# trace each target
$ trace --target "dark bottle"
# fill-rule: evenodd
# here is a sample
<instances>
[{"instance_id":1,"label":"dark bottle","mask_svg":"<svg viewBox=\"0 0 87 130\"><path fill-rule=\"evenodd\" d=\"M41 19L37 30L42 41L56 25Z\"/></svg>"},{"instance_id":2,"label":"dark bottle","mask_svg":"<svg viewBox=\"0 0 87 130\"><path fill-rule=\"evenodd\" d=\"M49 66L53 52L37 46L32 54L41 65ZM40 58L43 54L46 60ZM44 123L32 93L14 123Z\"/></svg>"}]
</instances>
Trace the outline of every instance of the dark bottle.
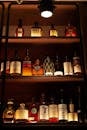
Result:
<instances>
[{"instance_id":1,"label":"dark bottle","mask_svg":"<svg viewBox=\"0 0 87 130\"><path fill-rule=\"evenodd\" d=\"M78 53L74 52L73 61L73 70L74 74L79 75L83 74L82 73L81 65L80 58L77 54Z\"/></svg>"},{"instance_id":2,"label":"dark bottle","mask_svg":"<svg viewBox=\"0 0 87 130\"><path fill-rule=\"evenodd\" d=\"M38 118L39 120L37 121L42 122L47 122L49 118L48 117L48 106L45 93L42 93L40 99L39 111L38 115L39 113L38 117L40 118Z\"/></svg>"},{"instance_id":3,"label":"dark bottle","mask_svg":"<svg viewBox=\"0 0 87 130\"><path fill-rule=\"evenodd\" d=\"M55 70L54 74L55 76L62 75L63 75L63 66L58 56L59 55L56 56L55 65L54 63Z\"/></svg>"},{"instance_id":4,"label":"dark bottle","mask_svg":"<svg viewBox=\"0 0 87 130\"><path fill-rule=\"evenodd\" d=\"M14 123L14 116L15 112L14 107L14 103L13 99L8 99L7 104L7 105L4 110L3 113L3 123Z\"/></svg>"},{"instance_id":5,"label":"dark bottle","mask_svg":"<svg viewBox=\"0 0 87 130\"><path fill-rule=\"evenodd\" d=\"M29 122L32 123L37 123L38 121L38 104L36 102L35 97L32 97L32 100L30 104L29 111Z\"/></svg>"},{"instance_id":6,"label":"dark bottle","mask_svg":"<svg viewBox=\"0 0 87 130\"><path fill-rule=\"evenodd\" d=\"M49 113L49 122L53 122L51 123L55 122L58 122L58 107L56 101L55 103L55 98L52 96L51 95L48 107Z\"/></svg>"},{"instance_id":7,"label":"dark bottle","mask_svg":"<svg viewBox=\"0 0 87 130\"><path fill-rule=\"evenodd\" d=\"M59 121L60 123L65 122L67 122L67 114L68 110L67 109L67 105L65 101L64 92L64 90L62 89L60 89L60 97L58 107L58 113Z\"/></svg>"},{"instance_id":8,"label":"dark bottle","mask_svg":"<svg viewBox=\"0 0 87 130\"><path fill-rule=\"evenodd\" d=\"M78 122L81 123L83 122L83 115L82 108L81 105L82 107L81 103L82 105L81 100L81 89L82 88L78 87L78 106L77 110L78 116Z\"/></svg>"},{"instance_id":9,"label":"dark bottle","mask_svg":"<svg viewBox=\"0 0 87 130\"><path fill-rule=\"evenodd\" d=\"M24 35L24 28L22 26L22 19L19 19L18 22L18 27L16 29L15 36L18 37L23 37Z\"/></svg>"},{"instance_id":10,"label":"dark bottle","mask_svg":"<svg viewBox=\"0 0 87 130\"><path fill-rule=\"evenodd\" d=\"M18 75L16 76L21 75L21 60L18 54L18 50L16 49L15 48L14 56L11 60L10 65L10 74L13 75Z\"/></svg>"}]
</instances>

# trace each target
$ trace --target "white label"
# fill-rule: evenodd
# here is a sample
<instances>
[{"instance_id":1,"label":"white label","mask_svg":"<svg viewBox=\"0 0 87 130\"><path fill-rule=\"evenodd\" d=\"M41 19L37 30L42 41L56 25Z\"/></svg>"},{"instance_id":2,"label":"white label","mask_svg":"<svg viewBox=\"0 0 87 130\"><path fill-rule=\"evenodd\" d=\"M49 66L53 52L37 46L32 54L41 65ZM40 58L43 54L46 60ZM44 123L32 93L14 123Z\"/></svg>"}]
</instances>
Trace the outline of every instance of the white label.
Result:
<instances>
[{"instance_id":1,"label":"white label","mask_svg":"<svg viewBox=\"0 0 87 130\"><path fill-rule=\"evenodd\" d=\"M51 104L53 105L49 105L49 118L55 117L58 118L58 109L56 104Z\"/></svg>"},{"instance_id":2,"label":"white label","mask_svg":"<svg viewBox=\"0 0 87 130\"><path fill-rule=\"evenodd\" d=\"M48 106L46 105L40 105L40 110L39 108L40 113L39 114L40 120L48 120Z\"/></svg>"},{"instance_id":3,"label":"white label","mask_svg":"<svg viewBox=\"0 0 87 130\"><path fill-rule=\"evenodd\" d=\"M10 64L10 74L15 74L13 73L21 74L21 62L19 61L12 61Z\"/></svg>"},{"instance_id":4,"label":"white label","mask_svg":"<svg viewBox=\"0 0 87 130\"><path fill-rule=\"evenodd\" d=\"M78 64L74 66L74 73L79 73L77 72L81 73L81 66Z\"/></svg>"},{"instance_id":5,"label":"white label","mask_svg":"<svg viewBox=\"0 0 87 130\"><path fill-rule=\"evenodd\" d=\"M65 104L58 104L58 108L59 120L67 120L67 105Z\"/></svg>"},{"instance_id":6,"label":"white label","mask_svg":"<svg viewBox=\"0 0 87 130\"><path fill-rule=\"evenodd\" d=\"M15 118L16 120L19 119L28 119L28 110L16 110L15 114Z\"/></svg>"}]
</instances>

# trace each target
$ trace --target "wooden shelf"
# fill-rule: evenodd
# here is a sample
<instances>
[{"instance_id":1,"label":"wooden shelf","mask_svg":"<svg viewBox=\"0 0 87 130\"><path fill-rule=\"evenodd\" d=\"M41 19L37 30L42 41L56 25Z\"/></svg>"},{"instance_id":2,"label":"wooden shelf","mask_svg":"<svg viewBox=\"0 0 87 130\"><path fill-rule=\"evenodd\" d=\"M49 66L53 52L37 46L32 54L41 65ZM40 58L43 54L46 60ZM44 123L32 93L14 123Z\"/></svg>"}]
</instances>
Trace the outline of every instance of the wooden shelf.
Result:
<instances>
[{"instance_id":1,"label":"wooden shelf","mask_svg":"<svg viewBox=\"0 0 87 130\"><path fill-rule=\"evenodd\" d=\"M19 82L24 82L22 83L27 82L33 82L31 83L36 82L45 82L43 83L48 82L74 82L72 81L77 82L83 82L84 80L85 79L81 76L9 76L7 77L6 78L6 82L9 82L7 83L12 82L16 82L14 83Z\"/></svg>"},{"instance_id":2,"label":"wooden shelf","mask_svg":"<svg viewBox=\"0 0 87 130\"><path fill-rule=\"evenodd\" d=\"M18 43L16 44L20 43L19 44L23 43L30 44L28 43L35 44L47 44L51 43L56 44L58 43L59 45L59 43L66 44L79 43L80 42L80 38L73 38L69 37L71 38L67 37L62 37L64 38L58 37L57 38L51 37L53 38L47 37L42 37L36 38L34 37L30 38L32 37L19 38L15 38L11 37L13 38L8 38L8 44L16 43L14 44ZM3 44L5 42L5 38L3 38L2 40Z\"/></svg>"},{"instance_id":3,"label":"wooden shelf","mask_svg":"<svg viewBox=\"0 0 87 130\"><path fill-rule=\"evenodd\" d=\"M15 128L46 128L44 127L49 128L63 128L61 129L70 128L75 128L73 129L78 128L87 128L87 124L85 123L31 123L19 124L21 123L15 124L16 123L12 124L2 124L2 126L0 127L5 128L12 128L10 129Z\"/></svg>"}]
</instances>

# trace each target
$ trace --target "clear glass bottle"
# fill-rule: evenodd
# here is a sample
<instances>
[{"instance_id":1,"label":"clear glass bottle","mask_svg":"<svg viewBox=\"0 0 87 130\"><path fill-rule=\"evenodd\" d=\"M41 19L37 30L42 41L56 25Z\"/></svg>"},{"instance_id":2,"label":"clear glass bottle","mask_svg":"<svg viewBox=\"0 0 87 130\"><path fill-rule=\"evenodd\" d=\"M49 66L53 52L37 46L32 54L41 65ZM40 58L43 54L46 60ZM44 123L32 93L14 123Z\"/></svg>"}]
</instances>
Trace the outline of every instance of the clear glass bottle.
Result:
<instances>
[{"instance_id":1,"label":"clear glass bottle","mask_svg":"<svg viewBox=\"0 0 87 130\"><path fill-rule=\"evenodd\" d=\"M49 118L48 113L48 106L45 93L42 93L40 99L39 111L38 114L39 114L38 117L38 121L41 122L48 122Z\"/></svg>"},{"instance_id":2,"label":"clear glass bottle","mask_svg":"<svg viewBox=\"0 0 87 130\"><path fill-rule=\"evenodd\" d=\"M66 55L65 60L63 63L64 73L64 75L73 75L73 67L72 63Z\"/></svg>"},{"instance_id":3,"label":"clear glass bottle","mask_svg":"<svg viewBox=\"0 0 87 130\"><path fill-rule=\"evenodd\" d=\"M25 107L25 103L20 103L20 107L15 111L15 123L28 123L29 122L28 117L28 109Z\"/></svg>"},{"instance_id":4,"label":"clear glass bottle","mask_svg":"<svg viewBox=\"0 0 87 130\"><path fill-rule=\"evenodd\" d=\"M11 59L10 64L10 74L12 75L16 75L14 76L18 75L16 76L21 75L21 67L22 63L21 65L21 59L18 54L18 50L16 48L14 52L14 57Z\"/></svg>"},{"instance_id":5,"label":"clear glass bottle","mask_svg":"<svg viewBox=\"0 0 87 130\"><path fill-rule=\"evenodd\" d=\"M29 122L32 123L37 123L38 121L38 104L36 102L35 97L32 97L32 100L30 104L29 111Z\"/></svg>"},{"instance_id":6,"label":"clear glass bottle","mask_svg":"<svg viewBox=\"0 0 87 130\"><path fill-rule=\"evenodd\" d=\"M16 29L15 36L18 37L23 37L24 35L24 29L22 25L22 19L19 19L18 22L18 27Z\"/></svg>"},{"instance_id":7,"label":"clear glass bottle","mask_svg":"<svg viewBox=\"0 0 87 130\"><path fill-rule=\"evenodd\" d=\"M42 35L42 29L39 25L38 22L35 22L33 27L31 29L31 37L41 37Z\"/></svg>"},{"instance_id":8,"label":"clear glass bottle","mask_svg":"<svg viewBox=\"0 0 87 130\"><path fill-rule=\"evenodd\" d=\"M49 33L50 37L57 37L58 35L58 33L53 24L51 24L51 27Z\"/></svg>"},{"instance_id":9,"label":"clear glass bottle","mask_svg":"<svg viewBox=\"0 0 87 130\"><path fill-rule=\"evenodd\" d=\"M23 61L22 68L22 76L32 76L32 65L29 54L29 49L26 49L26 55Z\"/></svg>"},{"instance_id":10,"label":"clear glass bottle","mask_svg":"<svg viewBox=\"0 0 87 130\"><path fill-rule=\"evenodd\" d=\"M13 99L8 99L6 108L4 109L3 114L3 118L2 116L3 120L3 123L14 123L14 116L15 112Z\"/></svg>"}]
</instances>

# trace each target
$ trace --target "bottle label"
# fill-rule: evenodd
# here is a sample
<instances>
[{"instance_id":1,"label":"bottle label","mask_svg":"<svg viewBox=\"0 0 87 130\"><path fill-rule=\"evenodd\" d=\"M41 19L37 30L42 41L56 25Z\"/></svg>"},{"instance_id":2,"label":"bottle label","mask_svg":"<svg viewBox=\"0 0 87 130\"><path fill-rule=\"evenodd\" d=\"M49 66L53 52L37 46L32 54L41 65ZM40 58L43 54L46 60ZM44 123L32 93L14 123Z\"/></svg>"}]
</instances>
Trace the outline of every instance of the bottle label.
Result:
<instances>
[{"instance_id":1,"label":"bottle label","mask_svg":"<svg viewBox=\"0 0 87 130\"><path fill-rule=\"evenodd\" d=\"M67 105L65 104L59 104L58 107L59 120L67 120Z\"/></svg>"},{"instance_id":2,"label":"bottle label","mask_svg":"<svg viewBox=\"0 0 87 130\"><path fill-rule=\"evenodd\" d=\"M15 118L16 120L19 119L28 119L28 110L16 110L15 114Z\"/></svg>"},{"instance_id":3,"label":"bottle label","mask_svg":"<svg viewBox=\"0 0 87 130\"><path fill-rule=\"evenodd\" d=\"M23 67L25 67L28 68L26 67L31 68L31 61L23 61Z\"/></svg>"},{"instance_id":4,"label":"bottle label","mask_svg":"<svg viewBox=\"0 0 87 130\"><path fill-rule=\"evenodd\" d=\"M63 63L64 69L64 75L73 75L73 70L71 62L65 62Z\"/></svg>"},{"instance_id":5,"label":"bottle label","mask_svg":"<svg viewBox=\"0 0 87 130\"><path fill-rule=\"evenodd\" d=\"M18 37L22 37L23 36L23 32L22 28L18 28L17 35Z\"/></svg>"},{"instance_id":6,"label":"bottle label","mask_svg":"<svg viewBox=\"0 0 87 130\"><path fill-rule=\"evenodd\" d=\"M40 114L39 112L40 116L39 114L40 120L48 120L48 106L46 105L40 105L40 110L39 108Z\"/></svg>"},{"instance_id":7,"label":"bottle label","mask_svg":"<svg viewBox=\"0 0 87 130\"><path fill-rule=\"evenodd\" d=\"M32 29L31 30L31 37L41 37L42 36L41 29L39 28L34 28Z\"/></svg>"},{"instance_id":8,"label":"bottle label","mask_svg":"<svg viewBox=\"0 0 87 130\"><path fill-rule=\"evenodd\" d=\"M10 64L10 74L13 74L18 73L16 74L21 74L21 62L19 61L12 61Z\"/></svg>"},{"instance_id":9,"label":"bottle label","mask_svg":"<svg viewBox=\"0 0 87 130\"><path fill-rule=\"evenodd\" d=\"M53 118L54 117L58 118L58 110L57 105L53 104L51 105L49 105L49 118Z\"/></svg>"},{"instance_id":10,"label":"bottle label","mask_svg":"<svg viewBox=\"0 0 87 130\"><path fill-rule=\"evenodd\" d=\"M81 73L81 66L78 64L74 66L74 73Z\"/></svg>"}]
</instances>

